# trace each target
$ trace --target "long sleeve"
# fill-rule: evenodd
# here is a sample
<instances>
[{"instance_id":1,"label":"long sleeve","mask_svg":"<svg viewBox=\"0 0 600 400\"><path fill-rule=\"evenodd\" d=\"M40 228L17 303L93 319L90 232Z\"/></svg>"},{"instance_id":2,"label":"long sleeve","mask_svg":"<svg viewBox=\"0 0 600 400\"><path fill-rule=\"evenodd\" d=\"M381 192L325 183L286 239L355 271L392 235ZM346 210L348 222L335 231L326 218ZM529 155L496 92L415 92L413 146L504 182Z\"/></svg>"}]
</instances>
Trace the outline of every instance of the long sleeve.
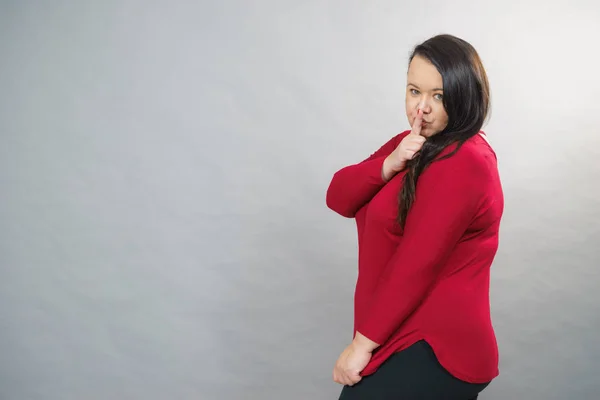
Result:
<instances>
[{"instance_id":1,"label":"long sleeve","mask_svg":"<svg viewBox=\"0 0 600 400\"><path fill-rule=\"evenodd\" d=\"M358 323L357 330L370 339L380 344L384 343L418 306L436 279L441 268L473 220L485 194L487 166L480 155L467 149L461 149L452 157L432 163L420 176L415 195L415 200L407 218L402 240L391 258L387 263L365 312L366 317Z\"/></svg>"},{"instance_id":2,"label":"long sleeve","mask_svg":"<svg viewBox=\"0 0 600 400\"><path fill-rule=\"evenodd\" d=\"M382 177L382 169L385 158L392 153L400 141L403 134L399 134L392 138L366 159L359 163L345 167L335 173L328 188L326 196L326 203L329 208L341 215L349 218L353 217L359 209L372 199L375 194L386 184Z\"/></svg>"}]
</instances>

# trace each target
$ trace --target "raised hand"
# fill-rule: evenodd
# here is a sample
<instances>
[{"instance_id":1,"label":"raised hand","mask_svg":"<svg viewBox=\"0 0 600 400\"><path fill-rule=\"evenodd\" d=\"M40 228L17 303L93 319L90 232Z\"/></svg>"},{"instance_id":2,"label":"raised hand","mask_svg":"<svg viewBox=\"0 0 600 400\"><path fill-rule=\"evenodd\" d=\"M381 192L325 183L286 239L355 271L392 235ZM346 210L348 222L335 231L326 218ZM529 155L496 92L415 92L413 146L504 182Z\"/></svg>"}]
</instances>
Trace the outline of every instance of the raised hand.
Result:
<instances>
[{"instance_id":1,"label":"raised hand","mask_svg":"<svg viewBox=\"0 0 600 400\"><path fill-rule=\"evenodd\" d=\"M427 139L421 135L421 130L423 122L423 112L419 109L413 123L411 131L400 143L392 153L385 159L382 170L382 178L387 181L391 179L395 174L403 170L406 166L407 161L412 159L421 148Z\"/></svg>"}]
</instances>

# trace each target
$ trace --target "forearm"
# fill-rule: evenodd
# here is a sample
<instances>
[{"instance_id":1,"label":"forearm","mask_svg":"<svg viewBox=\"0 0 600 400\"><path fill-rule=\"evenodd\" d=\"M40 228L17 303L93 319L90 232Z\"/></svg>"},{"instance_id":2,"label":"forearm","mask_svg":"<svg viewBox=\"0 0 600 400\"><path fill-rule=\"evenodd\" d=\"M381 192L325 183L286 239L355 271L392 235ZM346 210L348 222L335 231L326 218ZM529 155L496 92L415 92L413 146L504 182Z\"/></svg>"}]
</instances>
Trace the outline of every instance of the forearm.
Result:
<instances>
[{"instance_id":1,"label":"forearm","mask_svg":"<svg viewBox=\"0 0 600 400\"><path fill-rule=\"evenodd\" d=\"M362 163L346 167L335 173L327 190L326 201L328 207L341 215L348 217L353 217L358 210L373 198L386 183L382 176L382 169L383 157L379 157Z\"/></svg>"},{"instance_id":2,"label":"forearm","mask_svg":"<svg viewBox=\"0 0 600 400\"><path fill-rule=\"evenodd\" d=\"M381 166L387 158L394 150L400 141L408 132L404 132L389 140L376 151L360 163L343 168L335 173L330 183L327 193L327 204L329 208L346 217L353 217L358 210L373 198L384 185L392 178L394 173L391 169L390 161L387 161L385 167Z\"/></svg>"}]
</instances>

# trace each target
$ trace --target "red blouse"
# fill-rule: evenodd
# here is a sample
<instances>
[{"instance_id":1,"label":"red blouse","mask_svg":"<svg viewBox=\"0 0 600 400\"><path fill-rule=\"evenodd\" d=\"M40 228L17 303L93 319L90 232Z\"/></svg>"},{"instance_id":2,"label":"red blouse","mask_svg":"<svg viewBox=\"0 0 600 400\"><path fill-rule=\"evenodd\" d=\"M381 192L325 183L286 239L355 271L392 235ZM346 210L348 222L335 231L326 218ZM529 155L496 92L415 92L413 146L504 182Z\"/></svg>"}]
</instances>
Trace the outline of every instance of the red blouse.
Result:
<instances>
[{"instance_id":1,"label":"red blouse","mask_svg":"<svg viewBox=\"0 0 600 400\"><path fill-rule=\"evenodd\" d=\"M457 378L474 383L488 382L498 375L498 348L491 320L489 295L490 269L498 247L500 222L504 206L503 192L497 166L496 154L482 136L476 135L465 142L456 154L446 159L434 162L421 174L416 189L415 200L407 218L404 231L397 222L398 198L404 172L397 173L387 184L381 177L383 161L410 131L405 131L390 140L363 162L343 168L335 173L327 191L327 206L344 217L355 218L358 234L358 273L354 301L354 329L380 345L374 352L371 360L361 374L365 376L373 373L391 355L422 339L430 344L442 365ZM441 152L440 157L454 150L455 144Z\"/></svg>"}]
</instances>

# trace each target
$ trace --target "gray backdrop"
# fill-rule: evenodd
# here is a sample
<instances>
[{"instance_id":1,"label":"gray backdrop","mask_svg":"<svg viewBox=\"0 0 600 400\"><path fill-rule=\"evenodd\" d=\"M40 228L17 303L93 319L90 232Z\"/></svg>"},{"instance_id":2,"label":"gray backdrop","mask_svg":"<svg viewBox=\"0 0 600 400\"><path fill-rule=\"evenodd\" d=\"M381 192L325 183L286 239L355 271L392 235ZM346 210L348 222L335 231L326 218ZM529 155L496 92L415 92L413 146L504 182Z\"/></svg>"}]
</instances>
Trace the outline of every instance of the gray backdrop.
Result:
<instances>
[{"instance_id":1,"label":"gray backdrop","mask_svg":"<svg viewBox=\"0 0 600 400\"><path fill-rule=\"evenodd\" d=\"M334 361L351 339L353 286L356 278L355 225L325 208L325 190L334 171L363 158L392 136L408 127L403 111L407 55L413 45L437 33L447 32L466 38L479 50L492 82L493 115L485 129L498 155L507 200L500 249L493 267L492 307L501 353L501 374L482 399L595 399L600 388L596 375L600 366L600 248L600 88L597 43L600 38L600 6L592 1L512 1L492 7L481 1L195 1L2 1L0 8L0 400L190 399L217 400L336 399L341 387L330 380Z\"/></svg>"}]
</instances>

